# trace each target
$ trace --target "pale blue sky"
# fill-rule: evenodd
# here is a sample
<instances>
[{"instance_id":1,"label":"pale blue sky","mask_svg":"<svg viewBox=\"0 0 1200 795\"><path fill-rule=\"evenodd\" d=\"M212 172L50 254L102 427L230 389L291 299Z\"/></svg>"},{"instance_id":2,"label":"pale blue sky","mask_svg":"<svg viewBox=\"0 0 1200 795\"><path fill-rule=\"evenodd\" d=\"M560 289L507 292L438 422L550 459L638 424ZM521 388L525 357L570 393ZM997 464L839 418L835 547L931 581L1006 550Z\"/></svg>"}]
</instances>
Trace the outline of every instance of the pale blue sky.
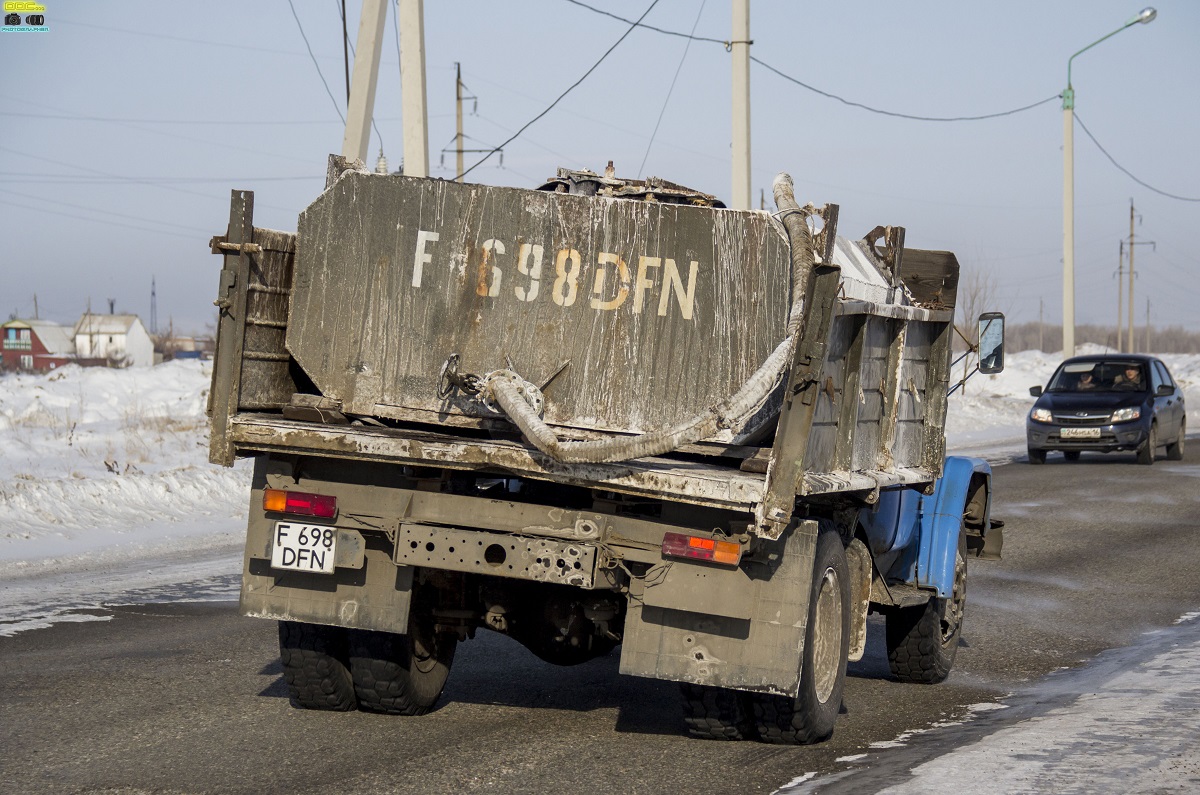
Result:
<instances>
[{"instance_id":1,"label":"pale blue sky","mask_svg":"<svg viewBox=\"0 0 1200 795\"><path fill-rule=\"evenodd\" d=\"M342 126L285 1L180 3L45 1L48 34L0 34L0 215L0 315L32 316L35 292L42 317L72 323L90 301L149 317L150 277L157 279L159 324L200 332L212 319L219 261L206 251L209 236L225 231L230 188L256 190L256 225L293 230L298 212L322 190L326 155L341 148ZM889 118L822 97L751 64L754 197L783 169L794 175L799 200L842 205L840 233L856 238L878 224L904 225L910 246L955 250L966 269L990 273L999 287L996 307L1018 320L1061 320L1062 110L1057 100L1015 115L986 121L938 123ZM1020 107L1062 92L1069 55L1118 27L1143 6L1123 0L877 3L751 1L752 56L819 89L884 110L927 116L981 115ZM610 158L621 175L659 176L728 198L730 191L730 56L720 44L692 41L669 103L666 96L687 46L686 39L638 29L581 85L548 114L468 179L531 188L563 166L601 170ZM465 122L472 149L500 142L547 106L625 32L627 25L563 0L520 2L425 0L431 175L451 176L453 153L438 161L454 135L454 61L480 104ZM1170 193L1200 198L1200 110L1195 87L1200 71L1200 2L1166 0L1151 25L1136 25L1076 59L1073 71L1079 117L1115 159L1145 182ZM1194 240L1200 204L1164 198L1119 172L1076 127L1076 244L1078 323L1115 321L1118 241L1128 235L1130 198L1142 217L1138 237L1158 244L1136 248L1138 323L1150 298L1153 323L1200 330L1200 253ZM341 30L337 0L293 0L333 96L344 100ZM729 0L659 0L646 23L716 39L730 38ZM390 11L376 110L384 151L395 168L402 149L396 48ZM638 18L651 0L593 1L620 16ZM350 0L351 36L356 34L359 3Z\"/></svg>"}]
</instances>

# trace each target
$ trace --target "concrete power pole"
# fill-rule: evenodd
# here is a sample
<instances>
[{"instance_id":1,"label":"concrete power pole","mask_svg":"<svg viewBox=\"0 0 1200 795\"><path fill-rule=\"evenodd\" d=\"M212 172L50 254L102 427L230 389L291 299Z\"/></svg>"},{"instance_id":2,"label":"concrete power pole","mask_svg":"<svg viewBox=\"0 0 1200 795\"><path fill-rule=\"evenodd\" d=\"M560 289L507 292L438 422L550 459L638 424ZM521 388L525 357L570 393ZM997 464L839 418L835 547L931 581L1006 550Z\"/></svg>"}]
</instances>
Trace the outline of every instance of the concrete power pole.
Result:
<instances>
[{"instance_id":1,"label":"concrete power pole","mask_svg":"<svg viewBox=\"0 0 1200 795\"><path fill-rule=\"evenodd\" d=\"M463 93L463 84L461 78L461 65L456 61L456 179L457 183L463 182L464 165L463 134L463 111L462 107Z\"/></svg>"},{"instance_id":2,"label":"concrete power pole","mask_svg":"<svg viewBox=\"0 0 1200 795\"><path fill-rule=\"evenodd\" d=\"M732 178L731 209L751 210L750 138L749 59L750 33L749 0L733 0L731 49L732 57Z\"/></svg>"},{"instance_id":3,"label":"concrete power pole","mask_svg":"<svg viewBox=\"0 0 1200 795\"><path fill-rule=\"evenodd\" d=\"M364 0L362 7L355 60L353 69L342 155L347 158L366 162L369 144L384 26L387 9L386 0Z\"/></svg>"},{"instance_id":4,"label":"concrete power pole","mask_svg":"<svg viewBox=\"0 0 1200 795\"><path fill-rule=\"evenodd\" d=\"M1150 311L1150 299L1147 299L1146 310L1146 326L1145 349L1146 354L1151 352Z\"/></svg>"},{"instance_id":5,"label":"concrete power pole","mask_svg":"<svg viewBox=\"0 0 1200 795\"><path fill-rule=\"evenodd\" d=\"M1129 352L1134 353L1136 347L1134 337L1134 225L1135 215L1134 202L1131 197L1130 223L1129 286L1129 306L1128 310L1129 324L1128 330Z\"/></svg>"},{"instance_id":6,"label":"concrete power pole","mask_svg":"<svg viewBox=\"0 0 1200 795\"><path fill-rule=\"evenodd\" d=\"M1118 294L1117 320L1116 327L1116 347L1118 352L1125 352L1123 344L1124 340L1123 313L1124 273L1124 241L1121 241L1121 245L1119 248L1119 265L1117 274Z\"/></svg>"},{"instance_id":7,"label":"concrete power pole","mask_svg":"<svg viewBox=\"0 0 1200 795\"><path fill-rule=\"evenodd\" d=\"M409 176L427 177L429 173L428 120L427 112L423 20L423 0L399 0L399 21L401 53L402 110L404 139L404 173Z\"/></svg>"}]
</instances>

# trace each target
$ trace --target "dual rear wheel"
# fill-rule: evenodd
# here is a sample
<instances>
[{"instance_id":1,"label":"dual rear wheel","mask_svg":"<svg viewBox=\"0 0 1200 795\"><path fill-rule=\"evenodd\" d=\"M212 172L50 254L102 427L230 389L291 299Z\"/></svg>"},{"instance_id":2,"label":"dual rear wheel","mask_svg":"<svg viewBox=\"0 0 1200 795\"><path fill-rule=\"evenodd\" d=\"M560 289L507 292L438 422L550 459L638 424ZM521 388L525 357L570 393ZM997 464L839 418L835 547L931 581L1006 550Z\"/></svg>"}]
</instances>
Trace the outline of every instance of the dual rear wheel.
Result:
<instances>
[{"instance_id":1,"label":"dual rear wheel","mask_svg":"<svg viewBox=\"0 0 1200 795\"><path fill-rule=\"evenodd\" d=\"M386 714L421 715L433 708L442 692L452 664L457 642L456 636L434 632L432 620L421 617L414 607L408 634L399 634L286 621L279 622L280 657L292 706L305 709L349 711L357 708Z\"/></svg>"}]
</instances>

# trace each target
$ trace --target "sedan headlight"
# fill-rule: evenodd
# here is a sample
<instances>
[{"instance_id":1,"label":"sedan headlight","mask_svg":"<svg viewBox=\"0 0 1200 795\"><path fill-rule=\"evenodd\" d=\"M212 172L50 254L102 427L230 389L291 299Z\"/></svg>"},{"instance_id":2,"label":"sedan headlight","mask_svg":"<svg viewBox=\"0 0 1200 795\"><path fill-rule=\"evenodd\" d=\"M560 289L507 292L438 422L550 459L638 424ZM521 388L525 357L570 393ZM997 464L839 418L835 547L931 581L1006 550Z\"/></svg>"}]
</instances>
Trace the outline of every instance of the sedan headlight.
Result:
<instances>
[{"instance_id":1,"label":"sedan headlight","mask_svg":"<svg viewBox=\"0 0 1200 795\"><path fill-rule=\"evenodd\" d=\"M1039 408L1034 408L1031 413L1031 419L1036 422L1048 423L1052 421L1052 414L1050 410Z\"/></svg>"},{"instance_id":2,"label":"sedan headlight","mask_svg":"<svg viewBox=\"0 0 1200 795\"><path fill-rule=\"evenodd\" d=\"M1112 414L1112 422L1126 422L1136 420L1140 418L1140 408L1135 407L1119 409Z\"/></svg>"}]
</instances>

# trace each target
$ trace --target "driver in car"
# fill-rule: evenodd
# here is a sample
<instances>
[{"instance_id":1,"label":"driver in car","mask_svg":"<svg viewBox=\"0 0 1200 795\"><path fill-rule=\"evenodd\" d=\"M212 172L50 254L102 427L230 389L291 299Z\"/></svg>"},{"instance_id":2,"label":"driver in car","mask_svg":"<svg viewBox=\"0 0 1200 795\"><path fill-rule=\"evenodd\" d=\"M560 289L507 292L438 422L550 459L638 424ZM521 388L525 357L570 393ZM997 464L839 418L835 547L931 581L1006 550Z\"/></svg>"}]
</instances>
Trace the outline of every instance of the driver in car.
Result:
<instances>
[{"instance_id":1,"label":"driver in car","mask_svg":"<svg viewBox=\"0 0 1200 795\"><path fill-rule=\"evenodd\" d=\"M1132 364L1127 365L1123 373L1116 376L1113 383L1116 388L1128 390L1137 390L1142 389L1141 369L1136 364Z\"/></svg>"}]
</instances>

